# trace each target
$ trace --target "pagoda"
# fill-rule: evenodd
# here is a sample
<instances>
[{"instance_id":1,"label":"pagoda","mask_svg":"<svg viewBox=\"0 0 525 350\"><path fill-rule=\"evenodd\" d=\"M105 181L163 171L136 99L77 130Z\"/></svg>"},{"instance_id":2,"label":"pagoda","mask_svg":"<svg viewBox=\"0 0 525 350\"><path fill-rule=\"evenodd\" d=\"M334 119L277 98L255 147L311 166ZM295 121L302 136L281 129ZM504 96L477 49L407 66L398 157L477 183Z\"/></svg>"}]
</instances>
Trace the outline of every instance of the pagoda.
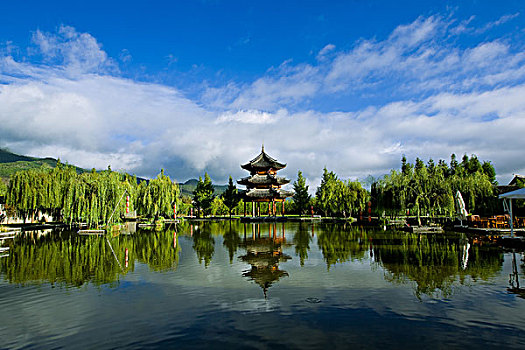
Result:
<instances>
[{"instance_id":1,"label":"pagoda","mask_svg":"<svg viewBox=\"0 0 525 350\"><path fill-rule=\"evenodd\" d=\"M285 242L285 227L283 221L280 236L277 232L279 227L274 223L268 223L268 235L261 237L261 224L252 224L252 238L246 237L246 223L245 226L245 232L244 239L239 245L246 249L246 254L239 257L240 260L251 265L251 269L243 271L242 276L254 282L261 287L266 299L268 290L272 285L278 282L281 278L289 276L288 272L280 269L279 265L293 258L283 252L283 247L290 247Z\"/></svg>"},{"instance_id":2,"label":"pagoda","mask_svg":"<svg viewBox=\"0 0 525 350\"><path fill-rule=\"evenodd\" d=\"M263 144L260 154L246 164L241 165L242 168L250 172L250 176L241 179L237 181L238 184L246 186L246 190L243 194L244 206L244 216L246 216L246 202L252 202L252 217L260 216L260 202L268 202L268 215L272 215L276 216L276 203L281 203L281 212L284 217L284 202L286 198L292 196L293 192L281 189L282 185L288 184L290 180L276 175L276 172L286 167L286 164L281 163L276 160L265 153Z\"/></svg>"}]
</instances>

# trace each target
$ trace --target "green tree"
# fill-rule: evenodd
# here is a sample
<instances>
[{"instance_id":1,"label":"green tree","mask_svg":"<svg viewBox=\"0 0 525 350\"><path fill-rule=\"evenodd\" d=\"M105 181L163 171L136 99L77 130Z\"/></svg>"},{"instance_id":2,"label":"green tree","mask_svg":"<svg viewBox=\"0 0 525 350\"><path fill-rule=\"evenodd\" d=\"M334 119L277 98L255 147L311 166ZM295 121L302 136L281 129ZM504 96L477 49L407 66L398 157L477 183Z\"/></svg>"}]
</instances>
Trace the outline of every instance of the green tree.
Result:
<instances>
[{"instance_id":1,"label":"green tree","mask_svg":"<svg viewBox=\"0 0 525 350\"><path fill-rule=\"evenodd\" d=\"M461 164L457 162L454 154L452 153L450 167L441 159L436 167L431 159L426 166L418 157L414 169L406 170L410 167L404 158L402 162L401 171L392 170L390 174L375 183L372 187L372 195L376 199L379 208L388 212L392 217L404 213L407 208L418 216L442 214L451 216L455 212L454 203L454 194L459 190L462 194L469 212L477 212L481 214L487 214L493 212L497 206L493 192L493 187L495 179L495 172L489 161L484 167L474 154L470 158L464 154Z\"/></svg>"},{"instance_id":2,"label":"green tree","mask_svg":"<svg viewBox=\"0 0 525 350\"><path fill-rule=\"evenodd\" d=\"M169 177L164 174L164 170L162 169L159 175L148 183L142 182L139 187L138 204L138 210L141 215L149 216L153 216L156 220L160 217L170 217L173 213L173 207L175 203L180 202L179 195L179 188L177 184L171 181Z\"/></svg>"},{"instance_id":3,"label":"green tree","mask_svg":"<svg viewBox=\"0 0 525 350\"><path fill-rule=\"evenodd\" d=\"M308 211L311 197L308 192L309 187L306 183L306 179L303 176L301 171L298 171L298 175L297 180L293 183L294 191L295 192L293 198L295 205L295 209L300 215L304 215Z\"/></svg>"},{"instance_id":4,"label":"green tree","mask_svg":"<svg viewBox=\"0 0 525 350\"><path fill-rule=\"evenodd\" d=\"M498 183L496 180L496 172L493 166L490 161L484 161L482 165L483 172L487 175L490 181L493 185L498 185Z\"/></svg>"},{"instance_id":5,"label":"green tree","mask_svg":"<svg viewBox=\"0 0 525 350\"><path fill-rule=\"evenodd\" d=\"M320 186L317 188L316 195L316 203L317 207L325 216L334 215L336 207L335 201L335 197L337 184L337 177L335 173L331 171L329 172L325 167L323 171L323 175Z\"/></svg>"},{"instance_id":6,"label":"green tree","mask_svg":"<svg viewBox=\"0 0 525 350\"><path fill-rule=\"evenodd\" d=\"M0 196L5 196L7 193L7 186L5 182L4 183L3 179L0 179Z\"/></svg>"},{"instance_id":7,"label":"green tree","mask_svg":"<svg viewBox=\"0 0 525 350\"><path fill-rule=\"evenodd\" d=\"M225 215L229 213L229 209L225 204L223 200L220 196L216 196L212 201L210 210L212 215L215 216L220 216Z\"/></svg>"},{"instance_id":8,"label":"green tree","mask_svg":"<svg viewBox=\"0 0 525 350\"><path fill-rule=\"evenodd\" d=\"M224 193L221 196L224 204L228 209L230 217L231 219L232 213L232 212L238 204L239 203L241 198L240 197L237 189L233 182L232 178L230 175L228 186Z\"/></svg>"},{"instance_id":9,"label":"green tree","mask_svg":"<svg viewBox=\"0 0 525 350\"><path fill-rule=\"evenodd\" d=\"M211 205L214 198L214 190L212 182L208 174L205 172L204 182L200 176L197 186L193 192L194 198L193 198L199 217L201 209L204 215L204 216L208 215L211 209Z\"/></svg>"}]
</instances>

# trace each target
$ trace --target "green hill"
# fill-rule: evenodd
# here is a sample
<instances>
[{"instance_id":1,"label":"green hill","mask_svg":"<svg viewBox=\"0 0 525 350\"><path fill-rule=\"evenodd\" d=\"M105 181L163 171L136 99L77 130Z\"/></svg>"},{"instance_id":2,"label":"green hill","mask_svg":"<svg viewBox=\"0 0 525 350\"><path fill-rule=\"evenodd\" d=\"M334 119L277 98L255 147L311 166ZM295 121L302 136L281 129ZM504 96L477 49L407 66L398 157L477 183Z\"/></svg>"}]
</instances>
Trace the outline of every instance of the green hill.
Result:
<instances>
[{"instance_id":1,"label":"green hill","mask_svg":"<svg viewBox=\"0 0 525 350\"><path fill-rule=\"evenodd\" d=\"M43 167L54 168L56 165L58 160L53 158L38 158L20 155L11 152L5 149L0 149L0 180L7 184L10 176L19 171ZM179 184L181 190L181 194L189 197L193 197L193 192L197 186L198 180L196 179L191 179L183 183ZM228 185L213 185L215 190L214 195L221 195L226 189ZM87 170L74 166L78 173L84 172ZM137 181L148 181L144 179L137 177Z\"/></svg>"},{"instance_id":2,"label":"green hill","mask_svg":"<svg viewBox=\"0 0 525 350\"><path fill-rule=\"evenodd\" d=\"M4 149L0 149L0 163L6 163L24 161L34 161L36 158L29 157L15 154L10 152L9 151Z\"/></svg>"},{"instance_id":3,"label":"green hill","mask_svg":"<svg viewBox=\"0 0 525 350\"><path fill-rule=\"evenodd\" d=\"M196 179L191 179L183 183L179 184L179 187L181 191L181 195L187 196L189 197L193 197L193 192L198 184L198 180ZM214 190L214 194L216 195L220 195L225 191L228 186L226 185L217 185L213 184Z\"/></svg>"},{"instance_id":4,"label":"green hill","mask_svg":"<svg viewBox=\"0 0 525 350\"><path fill-rule=\"evenodd\" d=\"M53 158L38 158L25 156L16 154L4 149L0 149L0 177L5 183L11 175L19 171L43 167L55 168L58 160ZM74 166L77 172L81 173L85 171L84 169Z\"/></svg>"}]
</instances>

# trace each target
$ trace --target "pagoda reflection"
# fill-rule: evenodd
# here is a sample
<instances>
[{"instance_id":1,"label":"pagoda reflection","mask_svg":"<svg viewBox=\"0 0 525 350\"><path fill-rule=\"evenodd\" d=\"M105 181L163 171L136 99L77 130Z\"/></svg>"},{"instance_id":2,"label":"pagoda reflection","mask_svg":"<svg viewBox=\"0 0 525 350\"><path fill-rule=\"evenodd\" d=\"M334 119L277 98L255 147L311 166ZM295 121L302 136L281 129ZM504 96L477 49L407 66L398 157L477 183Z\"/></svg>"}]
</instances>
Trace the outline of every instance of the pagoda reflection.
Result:
<instances>
[{"instance_id":1,"label":"pagoda reflection","mask_svg":"<svg viewBox=\"0 0 525 350\"><path fill-rule=\"evenodd\" d=\"M286 247L285 228L284 223L280 225L276 223L270 224L253 224L244 224L244 238L240 244L246 251L246 254L239 257L240 260L251 265L251 269L244 271L242 275L248 279L253 281L261 287L266 299L268 290L271 286L282 278L288 276L288 272L280 269L278 265L291 259L289 255L283 253L283 247Z\"/></svg>"}]
</instances>

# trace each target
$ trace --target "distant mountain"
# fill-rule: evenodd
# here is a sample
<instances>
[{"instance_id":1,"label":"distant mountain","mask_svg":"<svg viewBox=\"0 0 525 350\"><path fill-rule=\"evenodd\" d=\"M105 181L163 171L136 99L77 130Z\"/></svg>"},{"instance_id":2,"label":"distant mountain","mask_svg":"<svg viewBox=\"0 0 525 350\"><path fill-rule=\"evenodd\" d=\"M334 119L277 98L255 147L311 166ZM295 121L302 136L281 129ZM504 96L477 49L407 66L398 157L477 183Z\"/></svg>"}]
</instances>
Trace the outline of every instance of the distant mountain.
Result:
<instances>
[{"instance_id":1,"label":"distant mountain","mask_svg":"<svg viewBox=\"0 0 525 350\"><path fill-rule=\"evenodd\" d=\"M19 171L37 168L44 167L54 168L59 160L50 157L46 158L39 158L20 155L11 152L5 149L0 149L0 178L6 180L13 174ZM73 166L79 174L87 170L74 166Z\"/></svg>"},{"instance_id":2,"label":"distant mountain","mask_svg":"<svg viewBox=\"0 0 525 350\"><path fill-rule=\"evenodd\" d=\"M29 157L16 154L15 154L4 149L0 149L0 163L6 163L22 161L34 161L38 158Z\"/></svg>"},{"instance_id":3,"label":"distant mountain","mask_svg":"<svg viewBox=\"0 0 525 350\"><path fill-rule=\"evenodd\" d=\"M193 197L193 192L198 184L198 180L196 179L190 179L183 183L179 184L179 186L182 195L190 197ZM213 184L214 190L214 194L216 195L220 195L226 190L228 186L226 185L217 185Z\"/></svg>"},{"instance_id":4,"label":"distant mountain","mask_svg":"<svg viewBox=\"0 0 525 350\"><path fill-rule=\"evenodd\" d=\"M5 149L0 149L0 178L7 182L11 175L19 171L43 167L54 168L59 160L52 158L38 158L15 154ZM191 179L180 185L181 194L186 196L193 197L193 193L198 183L198 179ZM219 195L223 193L228 186L226 185L213 185L215 190L214 194ZM88 170L73 166L79 174ZM138 177L137 180L139 182L148 180Z\"/></svg>"}]
</instances>

